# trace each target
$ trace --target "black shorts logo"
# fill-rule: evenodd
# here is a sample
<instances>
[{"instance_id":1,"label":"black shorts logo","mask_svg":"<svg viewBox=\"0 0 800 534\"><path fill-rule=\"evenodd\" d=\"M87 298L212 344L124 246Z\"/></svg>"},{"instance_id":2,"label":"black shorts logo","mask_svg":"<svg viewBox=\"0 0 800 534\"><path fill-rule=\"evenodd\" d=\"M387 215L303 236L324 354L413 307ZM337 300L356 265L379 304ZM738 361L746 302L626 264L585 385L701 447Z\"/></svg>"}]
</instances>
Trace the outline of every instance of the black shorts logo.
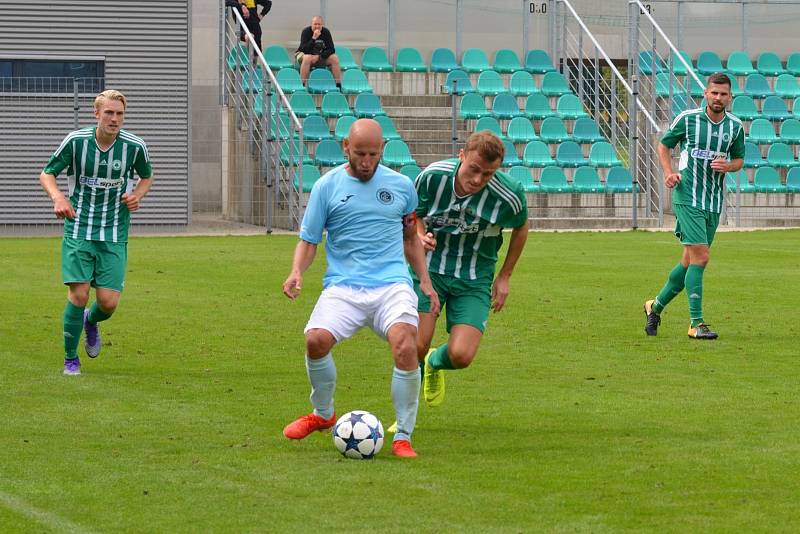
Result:
<instances>
[{"instance_id":1,"label":"black shorts logo","mask_svg":"<svg viewBox=\"0 0 800 534\"><path fill-rule=\"evenodd\" d=\"M384 188L378 190L376 195L378 200L382 203L388 205L392 203L394 199L392 192Z\"/></svg>"}]
</instances>

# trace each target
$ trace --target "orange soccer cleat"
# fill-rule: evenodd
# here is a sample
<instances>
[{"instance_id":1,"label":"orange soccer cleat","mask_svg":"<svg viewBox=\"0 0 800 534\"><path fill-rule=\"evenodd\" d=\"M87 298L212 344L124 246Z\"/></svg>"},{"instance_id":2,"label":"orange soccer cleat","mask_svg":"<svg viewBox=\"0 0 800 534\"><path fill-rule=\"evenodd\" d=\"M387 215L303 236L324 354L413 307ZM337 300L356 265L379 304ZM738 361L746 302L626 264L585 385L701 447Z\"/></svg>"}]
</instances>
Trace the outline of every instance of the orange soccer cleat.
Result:
<instances>
[{"instance_id":1,"label":"orange soccer cleat","mask_svg":"<svg viewBox=\"0 0 800 534\"><path fill-rule=\"evenodd\" d=\"M323 431L331 428L336 423L336 417L335 413L330 419L325 419L315 414L311 413L300 417L285 427L283 431L284 436L289 439L302 439L306 437L314 431Z\"/></svg>"}]
</instances>

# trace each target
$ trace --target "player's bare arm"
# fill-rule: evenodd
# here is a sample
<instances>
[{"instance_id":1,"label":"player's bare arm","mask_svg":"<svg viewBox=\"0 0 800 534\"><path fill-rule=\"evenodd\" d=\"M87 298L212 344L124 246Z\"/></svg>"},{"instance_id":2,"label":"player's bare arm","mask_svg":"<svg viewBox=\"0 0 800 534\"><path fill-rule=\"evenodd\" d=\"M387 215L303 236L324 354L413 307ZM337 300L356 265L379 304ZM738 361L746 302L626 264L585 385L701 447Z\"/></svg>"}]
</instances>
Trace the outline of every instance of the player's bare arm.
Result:
<instances>
[{"instance_id":1,"label":"player's bare arm","mask_svg":"<svg viewBox=\"0 0 800 534\"><path fill-rule=\"evenodd\" d=\"M153 178L152 176L147 178L141 178L132 192L123 194L121 199L126 205L131 212L139 210L140 202L149 191L152 185Z\"/></svg>"},{"instance_id":2,"label":"player's bare arm","mask_svg":"<svg viewBox=\"0 0 800 534\"><path fill-rule=\"evenodd\" d=\"M415 213L404 215L403 222L404 251L406 259L411 266L420 281L420 289L430 300L430 312L434 314L438 314L440 310L440 306L438 295L434 289L427 268L426 257L426 253L421 240L418 236L418 220Z\"/></svg>"},{"instance_id":3,"label":"player's bare arm","mask_svg":"<svg viewBox=\"0 0 800 534\"><path fill-rule=\"evenodd\" d=\"M681 180L681 174L673 170L672 161L671 149L660 142L657 146L657 151L665 182L666 187L671 188L675 187Z\"/></svg>"},{"instance_id":4,"label":"player's bare arm","mask_svg":"<svg viewBox=\"0 0 800 534\"><path fill-rule=\"evenodd\" d=\"M495 313L500 311L504 306L505 302L510 291L510 278L517 262L521 255L528 237L528 228L527 223L512 230L509 248L502 266L500 270L496 276L492 286L492 308Z\"/></svg>"},{"instance_id":5,"label":"player's bare arm","mask_svg":"<svg viewBox=\"0 0 800 534\"><path fill-rule=\"evenodd\" d=\"M316 253L317 245L300 239L295 249L291 271L283 285L283 293L289 298L293 300L299 296L302 286L302 275L312 263Z\"/></svg>"},{"instance_id":6,"label":"player's bare arm","mask_svg":"<svg viewBox=\"0 0 800 534\"><path fill-rule=\"evenodd\" d=\"M427 232L425 223L422 219L416 218L416 231L419 239L425 251L433 251L436 247L436 240L432 232Z\"/></svg>"},{"instance_id":7,"label":"player's bare arm","mask_svg":"<svg viewBox=\"0 0 800 534\"><path fill-rule=\"evenodd\" d=\"M58 187L55 175L42 172L40 176L40 182L43 188L53 202L53 211L57 218L61 219L66 218L72 220L75 216L75 211L70 201L63 194Z\"/></svg>"}]
</instances>

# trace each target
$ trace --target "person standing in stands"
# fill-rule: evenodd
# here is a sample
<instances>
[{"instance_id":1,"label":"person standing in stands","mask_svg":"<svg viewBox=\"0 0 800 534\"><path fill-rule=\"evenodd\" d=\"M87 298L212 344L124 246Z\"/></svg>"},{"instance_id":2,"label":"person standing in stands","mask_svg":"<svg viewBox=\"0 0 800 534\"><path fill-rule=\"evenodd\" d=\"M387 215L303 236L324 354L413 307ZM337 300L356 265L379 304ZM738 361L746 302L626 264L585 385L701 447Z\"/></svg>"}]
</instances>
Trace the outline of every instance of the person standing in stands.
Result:
<instances>
[{"instance_id":1,"label":"person standing in stands","mask_svg":"<svg viewBox=\"0 0 800 534\"><path fill-rule=\"evenodd\" d=\"M246 26L254 38L256 46L263 52L262 43L262 32L260 22L266 14L270 11L272 4L272 0L238 0L239 7ZM262 8L260 14L257 11L257 4L261 4ZM245 35L243 30L241 34L241 39L245 42ZM258 56L254 55L254 59Z\"/></svg>"},{"instance_id":2,"label":"person standing in stands","mask_svg":"<svg viewBox=\"0 0 800 534\"><path fill-rule=\"evenodd\" d=\"M311 25L301 31L300 43L295 56L300 68L300 76L303 84L306 85L311 67L330 67L338 88L341 88L341 71L338 57L335 53L335 48L331 32L324 25L322 17L314 16L311 21Z\"/></svg>"}]
</instances>

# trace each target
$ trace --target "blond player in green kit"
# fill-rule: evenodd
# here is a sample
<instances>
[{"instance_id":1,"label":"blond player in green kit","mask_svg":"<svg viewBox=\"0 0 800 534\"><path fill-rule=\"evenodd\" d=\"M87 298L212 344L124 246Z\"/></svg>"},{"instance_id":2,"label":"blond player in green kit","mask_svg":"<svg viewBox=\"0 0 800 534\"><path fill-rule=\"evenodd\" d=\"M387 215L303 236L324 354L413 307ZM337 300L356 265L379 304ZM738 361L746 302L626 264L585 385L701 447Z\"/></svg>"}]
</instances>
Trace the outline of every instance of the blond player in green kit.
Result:
<instances>
[{"instance_id":1,"label":"blond player in green kit","mask_svg":"<svg viewBox=\"0 0 800 534\"><path fill-rule=\"evenodd\" d=\"M670 273L665 285L654 299L645 301L644 310L646 316L645 333L654 337L661 320L660 316L667 304L685 288L687 292L690 316L688 336L694 339L714 340L719 336L705 322L702 309L703 275L709 259L709 251L718 225L724 199L725 173L741 170L745 151L745 136L742 121L725 111L731 101L731 81L725 74L716 73L709 77L704 94L706 107L684 111L676 117L657 148L666 186L673 189L673 210L677 220L675 234L683 246L682 258ZM678 173L672 167L671 151L677 144L681 149Z\"/></svg>"},{"instance_id":2,"label":"blond player in green kit","mask_svg":"<svg viewBox=\"0 0 800 534\"><path fill-rule=\"evenodd\" d=\"M152 168L147 148L142 139L122 129L127 102L124 94L115 90L105 90L97 96L93 105L97 126L74 131L67 135L51 157L40 176L41 185L53 202L55 216L65 220L62 247L62 276L64 284L68 286L68 296L63 318L63 333L65 353L64 375L80 375L80 362L77 352L81 331L85 330L85 350L92 359L100 354L101 342L98 323L111 317L117 307L124 284L127 259L127 246L130 212L138 210L140 202L150 189L152 182ZM57 187L56 177L67 168L69 191L68 199ZM96 301L85 311L89 298L90 287L95 287ZM134 172L140 177L134 188Z\"/></svg>"}]
</instances>

